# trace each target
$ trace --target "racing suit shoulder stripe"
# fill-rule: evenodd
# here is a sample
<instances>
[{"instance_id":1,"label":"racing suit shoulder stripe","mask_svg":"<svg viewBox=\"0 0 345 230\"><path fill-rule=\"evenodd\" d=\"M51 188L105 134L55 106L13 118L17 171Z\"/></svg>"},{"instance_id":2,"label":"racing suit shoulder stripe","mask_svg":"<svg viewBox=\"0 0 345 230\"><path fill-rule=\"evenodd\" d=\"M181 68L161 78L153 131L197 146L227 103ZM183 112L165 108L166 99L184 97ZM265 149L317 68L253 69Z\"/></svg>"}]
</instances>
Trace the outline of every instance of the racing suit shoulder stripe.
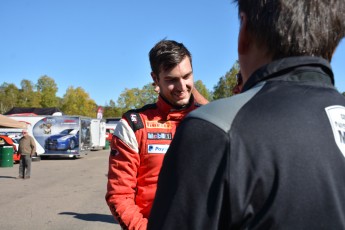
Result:
<instances>
[{"instance_id":1,"label":"racing suit shoulder stripe","mask_svg":"<svg viewBox=\"0 0 345 230\"><path fill-rule=\"evenodd\" d=\"M190 118L190 117L202 119L208 121L217 126L221 129L226 132L230 130L233 121L235 117L241 108L262 89L266 82L263 82L249 90L245 92L228 98L220 99L208 104L202 106L196 110L192 111L187 117ZM219 108L228 108L230 104L232 109L225 109L219 110Z\"/></svg>"},{"instance_id":2,"label":"racing suit shoulder stripe","mask_svg":"<svg viewBox=\"0 0 345 230\"><path fill-rule=\"evenodd\" d=\"M136 109L130 110L125 113L124 113L123 117L128 121L129 125L132 129L135 132L140 129L144 128L144 125L139 113L149 109L153 109L157 108L157 105L155 104L149 104L139 109Z\"/></svg>"},{"instance_id":3,"label":"racing suit shoulder stripe","mask_svg":"<svg viewBox=\"0 0 345 230\"><path fill-rule=\"evenodd\" d=\"M127 145L136 152L139 152L138 145L138 143L134 132L125 119L120 119L120 121L118 125L117 125L113 135L120 139Z\"/></svg>"}]
</instances>

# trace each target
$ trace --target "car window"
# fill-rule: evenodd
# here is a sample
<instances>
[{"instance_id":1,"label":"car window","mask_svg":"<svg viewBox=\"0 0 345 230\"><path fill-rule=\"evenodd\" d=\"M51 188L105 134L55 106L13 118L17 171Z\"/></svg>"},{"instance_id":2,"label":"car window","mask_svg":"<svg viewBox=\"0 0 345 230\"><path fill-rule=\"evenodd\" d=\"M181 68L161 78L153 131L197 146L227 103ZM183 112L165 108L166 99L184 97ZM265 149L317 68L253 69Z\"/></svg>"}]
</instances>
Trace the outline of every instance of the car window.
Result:
<instances>
[{"instance_id":1,"label":"car window","mask_svg":"<svg viewBox=\"0 0 345 230\"><path fill-rule=\"evenodd\" d=\"M107 132L111 134L115 133L114 132L114 129L106 129L106 133Z\"/></svg>"},{"instance_id":2,"label":"car window","mask_svg":"<svg viewBox=\"0 0 345 230\"><path fill-rule=\"evenodd\" d=\"M70 130L71 132L71 129L67 129L62 131L59 133L65 135L69 134Z\"/></svg>"},{"instance_id":3,"label":"car window","mask_svg":"<svg viewBox=\"0 0 345 230\"><path fill-rule=\"evenodd\" d=\"M75 130L72 130L69 134L75 135L76 133L77 135L78 130L74 129Z\"/></svg>"}]
</instances>

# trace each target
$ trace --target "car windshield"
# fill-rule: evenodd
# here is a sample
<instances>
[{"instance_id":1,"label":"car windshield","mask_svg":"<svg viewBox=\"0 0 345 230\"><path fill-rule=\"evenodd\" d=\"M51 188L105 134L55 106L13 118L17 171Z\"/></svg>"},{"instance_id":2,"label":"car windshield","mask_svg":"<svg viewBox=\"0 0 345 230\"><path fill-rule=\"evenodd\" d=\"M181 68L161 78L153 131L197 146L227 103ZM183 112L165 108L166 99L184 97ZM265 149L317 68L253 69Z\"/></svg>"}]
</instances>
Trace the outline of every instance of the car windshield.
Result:
<instances>
[{"instance_id":1,"label":"car windshield","mask_svg":"<svg viewBox=\"0 0 345 230\"><path fill-rule=\"evenodd\" d=\"M66 129L62 131L61 130L60 134L67 135L71 133L74 129Z\"/></svg>"},{"instance_id":2,"label":"car windshield","mask_svg":"<svg viewBox=\"0 0 345 230\"><path fill-rule=\"evenodd\" d=\"M71 133L68 133L74 135L78 133L78 131L79 130L75 129L69 132Z\"/></svg>"},{"instance_id":3,"label":"car windshield","mask_svg":"<svg viewBox=\"0 0 345 230\"><path fill-rule=\"evenodd\" d=\"M106 132L113 134L114 133L114 129L106 129Z\"/></svg>"},{"instance_id":4,"label":"car windshield","mask_svg":"<svg viewBox=\"0 0 345 230\"><path fill-rule=\"evenodd\" d=\"M19 140L15 138L12 138L12 140L13 142L18 144L19 142Z\"/></svg>"}]
</instances>

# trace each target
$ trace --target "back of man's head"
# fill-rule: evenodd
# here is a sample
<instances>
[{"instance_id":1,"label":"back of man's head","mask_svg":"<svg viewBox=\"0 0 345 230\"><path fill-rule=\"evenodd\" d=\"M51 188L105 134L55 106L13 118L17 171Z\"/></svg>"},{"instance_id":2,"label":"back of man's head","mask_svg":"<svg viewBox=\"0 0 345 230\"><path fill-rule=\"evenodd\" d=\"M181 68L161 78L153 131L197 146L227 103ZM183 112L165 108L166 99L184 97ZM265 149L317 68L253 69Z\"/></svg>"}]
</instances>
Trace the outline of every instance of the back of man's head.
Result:
<instances>
[{"instance_id":1,"label":"back of man's head","mask_svg":"<svg viewBox=\"0 0 345 230\"><path fill-rule=\"evenodd\" d=\"M273 60L285 57L294 56L315 56L322 57L330 61L337 45L345 35L345 0L258 0L254 1L250 0L234 0L239 5L239 13L244 12L247 17L247 26L248 30L258 47L264 47L268 54Z\"/></svg>"}]
</instances>

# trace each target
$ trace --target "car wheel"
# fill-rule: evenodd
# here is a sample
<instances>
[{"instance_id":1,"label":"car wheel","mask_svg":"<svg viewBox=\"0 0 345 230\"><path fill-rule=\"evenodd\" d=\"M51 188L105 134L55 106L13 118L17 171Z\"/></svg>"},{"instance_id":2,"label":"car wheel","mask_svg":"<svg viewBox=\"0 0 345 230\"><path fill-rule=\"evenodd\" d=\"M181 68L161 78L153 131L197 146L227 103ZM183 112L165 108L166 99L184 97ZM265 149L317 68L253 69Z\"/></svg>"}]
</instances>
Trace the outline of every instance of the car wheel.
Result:
<instances>
[{"instance_id":1,"label":"car wheel","mask_svg":"<svg viewBox=\"0 0 345 230\"><path fill-rule=\"evenodd\" d=\"M71 150L75 148L75 141L72 139L70 142L70 146L69 147Z\"/></svg>"},{"instance_id":2,"label":"car wheel","mask_svg":"<svg viewBox=\"0 0 345 230\"><path fill-rule=\"evenodd\" d=\"M35 155L32 156L31 159L33 162L36 162L41 160L41 157L37 155L37 153L35 153Z\"/></svg>"},{"instance_id":3,"label":"car wheel","mask_svg":"<svg viewBox=\"0 0 345 230\"><path fill-rule=\"evenodd\" d=\"M38 156L35 156L30 159L34 162L40 161L42 159Z\"/></svg>"}]
</instances>

